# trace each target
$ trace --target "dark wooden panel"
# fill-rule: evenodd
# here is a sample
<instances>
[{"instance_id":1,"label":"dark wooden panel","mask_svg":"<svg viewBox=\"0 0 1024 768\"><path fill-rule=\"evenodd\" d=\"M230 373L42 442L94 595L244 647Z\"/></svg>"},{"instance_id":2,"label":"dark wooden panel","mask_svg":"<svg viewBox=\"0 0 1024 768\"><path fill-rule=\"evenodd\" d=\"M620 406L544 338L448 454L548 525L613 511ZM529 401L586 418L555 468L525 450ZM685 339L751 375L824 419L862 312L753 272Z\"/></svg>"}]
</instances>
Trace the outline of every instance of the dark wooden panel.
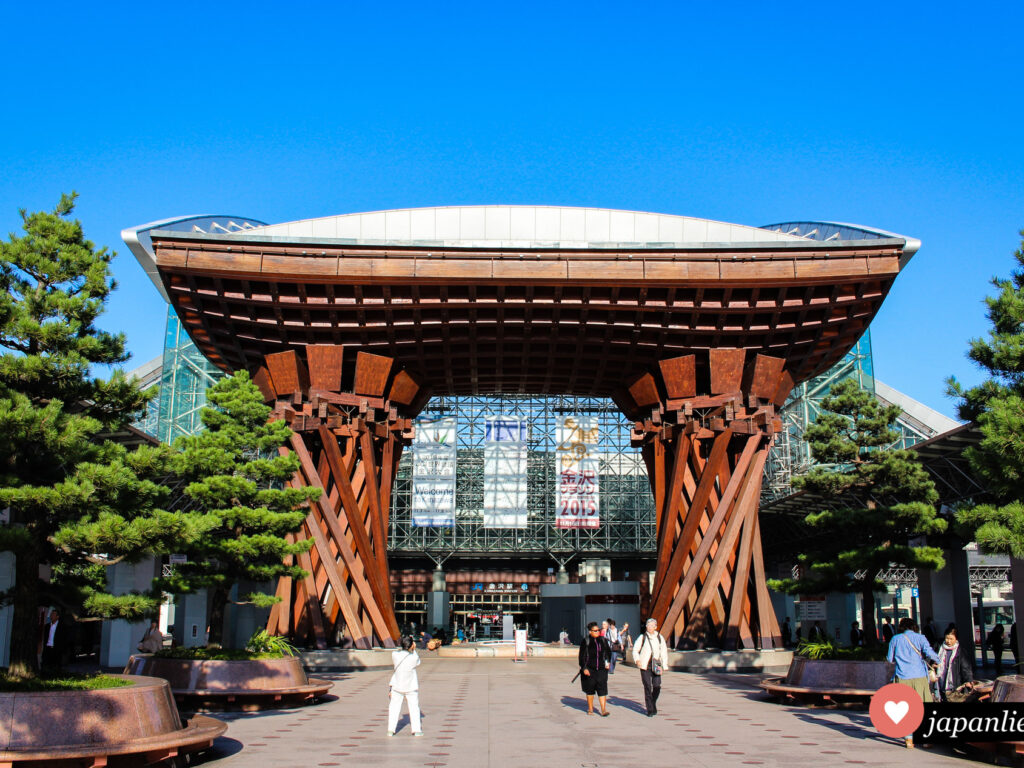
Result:
<instances>
[{"instance_id":1,"label":"dark wooden panel","mask_svg":"<svg viewBox=\"0 0 1024 768\"><path fill-rule=\"evenodd\" d=\"M392 358L360 351L357 355L354 389L355 393L379 397L383 397L392 366L394 362Z\"/></svg>"},{"instance_id":2,"label":"dark wooden panel","mask_svg":"<svg viewBox=\"0 0 1024 768\"><path fill-rule=\"evenodd\" d=\"M419 384L414 377L407 372L402 370L395 375L390 392L389 399L395 403L402 405L408 406L412 405L415 400L420 388Z\"/></svg>"},{"instance_id":3,"label":"dark wooden panel","mask_svg":"<svg viewBox=\"0 0 1024 768\"><path fill-rule=\"evenodd\" d=\"M696 376L695 355L687 355L660 361L659 365L668 398L688 398L696 395Z\"/></svg>"},{"instance_id":4,"label":"dark wooden panel","mask_svg":"<svg viewBox=\"0 0 1024 768\"><path fill-rule=\"evenodd\" d=\"M296 351L290 350L288 351L266 355L265 360L274 388L279 396L300 392L308 388L308 374L305 364L300 360Z\"/></svg>"},{"instance_id":5,"label":"dark wooden panel","mask_svg":"<svg viewBox=\"0 0 1024 768\"><path fill-rule=\"evenodd\" d=\"M643 373L635 379L629 387L629 393L633 400L641 407L651 406L660 403L660 398L655 379L650 373Z\"/></svg>"},{"instance_id":6,"label":"dark wooden panel","mask_svg":"<svg viewBox=\"0 0 1024 768\"><path fill-rule=\"evenodd\" d=\"M318 345L308 345L306 349L309 368L310 386L315 389L333 392L341 391L343 357L344 347L340 345Z\"/></svg>"},{"instance_id":7,"label":"dark wooden panel","mask_svg":"<svg viewBox=\"0 0 1024 768\"><path fill-rule=\"evenodd\" d=\"M748 394L767 400L773 399L778 389L779 381L785 362L783 358L757 354L753 368L753 373Z\"/></svg>"},{"instance_id":8,"label":"dark wooden panel","mask_svg":"<svg viewBox=\"0 0 1024 768\"><path fill-rule=\"evenodd\" d=\"M789 371L784 371L781 375L775 392L772 398L773 402L778 406L782 406L785 402L794 386L794 379L792 375Z\"/></svg>"},{"instance_id":9,"label":"dark wooden panel","mask_svg":"<svg viewBox=\"0 0 1024 768\"><path fill-rule=\"evenodd\" d=\"M741 390L745 356L745 349L710 349L709 353L711 394L714 395L733 392L737 392Z\"/></svg>"},{"instance_id":10,"label":"dark wooden panel","mask_svg":"<svg viewBox=\"0 0 1024 768\"><path fill-rule=\"evenodd\" d=\"M276 399L277 393L270 377L269 373L265 367L261 366L255 373L252 378L253 383L259 388L263 396L265 402L270 402Z\"/></svg>"}]
</instances>

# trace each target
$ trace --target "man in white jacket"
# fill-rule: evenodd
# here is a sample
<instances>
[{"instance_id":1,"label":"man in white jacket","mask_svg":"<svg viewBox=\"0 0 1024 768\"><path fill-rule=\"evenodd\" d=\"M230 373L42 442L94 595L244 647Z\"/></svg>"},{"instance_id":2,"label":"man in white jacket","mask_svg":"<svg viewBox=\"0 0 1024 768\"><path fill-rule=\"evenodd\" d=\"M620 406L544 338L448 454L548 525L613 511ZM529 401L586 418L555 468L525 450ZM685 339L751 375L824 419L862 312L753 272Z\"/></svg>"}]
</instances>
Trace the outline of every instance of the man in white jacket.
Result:
<instances>
[{"instance_id":1,"label":"man in white jacket","mask_svg":"<svg viewBox=\"0 0 1024 768\"><path fill-rule=\"evenodd\" d=\"M668 652L666 640L658 633L657 621L653 618L649 618L646 623L646 631L633 644L634 663L640 670L644 691L647 716L652 717L657 714L656 703L660 693L662 673L668 666Z\"/></svg>"},{"instance_id":2,"label":"man in white jacket","mask_svg":"<svg viewBox=\"0 0 1024 768\"><path fill-rule=\"evenodd\" d=\"M389 682L390 692L388 727L388 736L394 736L401 711L403 699L408 704L412 736L423 736L418 701L418 678L416 669L420 664L420 658L416 652L416 642L414 637L410 636L402 638L402 648L392 653L394 672Z\"/></svg>"}]
</instances>

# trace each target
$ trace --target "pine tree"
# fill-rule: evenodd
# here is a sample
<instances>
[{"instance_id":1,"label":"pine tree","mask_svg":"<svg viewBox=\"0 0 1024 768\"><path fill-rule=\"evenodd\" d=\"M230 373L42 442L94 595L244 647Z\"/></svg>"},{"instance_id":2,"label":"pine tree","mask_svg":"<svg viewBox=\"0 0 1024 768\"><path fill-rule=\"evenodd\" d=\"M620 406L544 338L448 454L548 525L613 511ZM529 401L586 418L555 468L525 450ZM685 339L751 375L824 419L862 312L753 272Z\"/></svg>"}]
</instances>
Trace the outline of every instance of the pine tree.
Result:
<instances>
[{"instance_id":1,"label":"pine tree","mask_svg":"<svg viewBox=\"0 0 1024 768\"><path fill-rule=\"evenodd\" d=\"M189 561L176 567L173 575L161 584L174 595L207 588L209 603L209 646L222 645L226 612L232 589L240 580L266 584L284 575L299 579L306 574L299 567L284 565L285 557L310 550L312 540L289 541L285 537L298 531L307 513L302 507L319 497L320 489L282 487L300 467L295 454L279 455L278 450L293 433L283 421L266 421L272 409L263 402L262 394L243 370L207 389L208 406L201 415L205 430L197 435L182 437L175 444L177 473L189 482L183 493L213 523L203 538L182 549ZM274 596L257 592L244 597L245 602L268 607L279 600Z\"/></svg>"},{"instance_id":2,"label":"pine tree","mask_svg":"<svg viewBox=\"0 0 1024 768\"><path fill-rule=\"evenodd\" d=\"M958 520L974 538L983 552L1024 558L1024 239L1014 255L1018 268L1011 273L1010 279L992 279L997 294L986 298L988 318L992 326L987 339L976 338L971 341L968 357L986 372L989 378L978 386L965 390L952 378L948 380L950 394L961 399L959 410L962 419L976 421L982 437L977 446L965 449L965 455L974 473L993 497L993 502L958 510Z\"/></svg>"},{"instance_id":3,"label":"pine tree","mask_svg":"<svg viewBox=\"0 0 1024 768\"><path fill-rule=\"evenodd\" d=\"M53 604L63 607L67 616L138 619L157 610L159 595L108 595L100 578L40 580L40 566L48 565L61 575L86 572L91 565L137 560L165 549L167 542L197 535L190 518L161 510L168 490L156 481L166 470L167 450L148 446L131 452L100 437L123 426L150 401L156 390L143 392L117 371L107 381L91 376L92 368L127 361L124 335L105 332L94 325L116 283L109 277L112 253L85 240L80 222L70 219L76 195L63 195L54 212L21 213L24 234L0 243L0 411L0 508L9 510L10 523L0 527L0 549L16 554L16 584L0 598L13 606L10 674L25 676L35 675L38 638L38 609Z\"/></svg>"},{"instance_id":4,"label":"pine tree","mask_svg":"<svg viewBox=\"0 0 1024 768\"><path fill-rule=\"evenodd\" d=\"M934 484L911 451L890 448L899 436L892 428L901 410L896 406L884 407L871 393L862 389L850 378L835 385L821 404L823 411L805 434L816 462L822 464L803 476L794 479L794 486L831 501L831 507L807 515L807 524L823 533L798 559L804 569L802 578L771 581L771 587L792 593L846 592L862 594L864 634L870 643L875 639L874 592L886 589L876 574L887 567L942 568L944 563L939 547L909 545L910 538L944 532L947 522L938 517L934 506L938 499Z\"/></svg>"}]
</instances>

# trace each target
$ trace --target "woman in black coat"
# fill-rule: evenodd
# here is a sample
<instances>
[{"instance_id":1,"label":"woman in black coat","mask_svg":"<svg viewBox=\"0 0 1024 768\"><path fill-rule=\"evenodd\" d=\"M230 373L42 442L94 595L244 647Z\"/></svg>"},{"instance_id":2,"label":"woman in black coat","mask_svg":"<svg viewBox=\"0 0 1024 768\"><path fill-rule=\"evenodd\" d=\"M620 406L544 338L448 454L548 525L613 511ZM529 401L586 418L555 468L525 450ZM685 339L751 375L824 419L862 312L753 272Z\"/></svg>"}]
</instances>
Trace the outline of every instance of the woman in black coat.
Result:
<instances>
[{"instance_id":1,"label":"woman in black coat","mask_svg":"<svg viewBox=\"0 0 1024 768\"><path fill-rule=\"evenodd\" d=\"M938 675L938 688L942 701L946 701L948 693L965 683L973 684L973 670L969 654L965 653L959 643L957 628L952 626L946 630L944 642L938 649L939 660Z\"/></svg>"},{"instance_id":2,"label":"woman in black coat","mask_svg":"<svg viewBox=\"0 0 1024 768\"><path fill-rule=\"evenodd\" d=\"M608 640L600 634L600 628L596 622L590 622L587 635L581 643L578 658L581 671L580 678L583 692L587 698L587 715L593 715L593 699L595 694L598 696L601 710L601 716L608 716L606 702L608 690L608 673L611 656L611 649Z\"/></svg>"}]
</instances>

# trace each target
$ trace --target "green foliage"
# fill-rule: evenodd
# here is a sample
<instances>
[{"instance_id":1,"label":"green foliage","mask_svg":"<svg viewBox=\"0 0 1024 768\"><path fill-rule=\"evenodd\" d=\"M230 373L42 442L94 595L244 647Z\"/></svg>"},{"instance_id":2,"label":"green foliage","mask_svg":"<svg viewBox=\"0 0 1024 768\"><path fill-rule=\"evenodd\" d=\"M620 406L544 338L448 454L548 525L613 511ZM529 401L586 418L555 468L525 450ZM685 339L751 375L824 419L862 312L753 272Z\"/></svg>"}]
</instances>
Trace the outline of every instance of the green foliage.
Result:
<instances>
[{"instance_id":1,"label":"green foliage","mask_svg":"<svg viewBox=\"0 0 1024 768\"><path fill-rule=\"evenodd\" d=\"M16 586L0 598L14 604L12 667L30 675L35 666L36 606L52 602L82 616L141 618L152 603L133 595L117 597L104 593L101 581L87 575L89 564L132 561L167 550L168 543L194 538L199 531L194 522L161 511L169 492L158 482L167 470L168 450L148 447L132 452L102 437L121 428L146 406L156 390L141 391L119 371L104 380L91 375L95 368L127 361L124 336L100 330L95 323L116 283L109 277L112 253L85 240L80 222L69 219L76 196L63 195L54 212L21 213L24 234L0 243L0 508L10 508L11 525L0 527L0 549L16 553ZM46 586L37 579L39 565L52 564L63 577Z\"/></svg>"},{"instance_id":2,"label":"green foliage","mask_svg":"<svg viewBox=\"0 0 1024 768\"><path fill-rule=\"evenodd\" d=\"M265 629L257 629L246 644L246 650L253 653L264 654L272 654L280 657L296 655L297 649L284 637L269 634Z\"/></svg>"},{"instance_id":3,"label":"green foliage","mask_svg":"<svg viewBox=\"0 0 1024 768\"><path fill-rule=\"evenodd\" d=\"M271 582L282 576L302 578L306 573L296 566L286 566L283 559L309 550L312 541L289 542L285 537L298 531L306 516L305 505L319 497L319 489L282 487L300 467L295 454L279 455L278 450L293 433L283 421L267 422L271 410L245 370L223 379L206 391L211 406L201 413L205 430L197 435L182 437L176 443L175 471L187 481L184 493L206 520L206 534L179 550L188 555L188 563L176 566L173 575L160 583L168 592L179 594L205 588L211 591L210 645L218 644L223 634L224 607L230 589L240 581ZM246 596L245 601L261 606L271 605L278 599L259 592Z\"/></svg>"},{"instance_id":4,"label":"green foliage","mask_svg":"<svg viewBox=\"0 0 1024 768\"><path fill-rule=\"evenodd\" d=\"M56 676L44 676L29 678L14 677L6 675L0 675L0 692L27 692L110 689L109 688L127 687L134 684L131 680L104 674L87 674L83 675L63 673Z\"/></svg>"},{"instance_id":5,"label":"green foliage","mask_svg":"<svg viewBox=\"0 0 1024 768\"><path fill-rule=\"evenodd\" d=\"M848 648L838 646L829 640L821 642L811 642L805 641L801 642L795 651L795 655L817 660L879 661L886 658L886 649L876 646Z\"/></svg>"},{"instance_id":6,"label":"green foliage","mask_svg":"<svg viewBox=\"0 0 1024 768\"><path fill-rule=\"evenodd\" d=\"M965 508L958 513L958 520L969 529L984 552L1024 557L1024 239L1014 255L1017 266L1009 279L992 279L997 294L986 298L987 315L992 327L986 339L971 339L968 357L986 372L989 378L978 386L965 390L952 377L948 382L948 393L960 399L960 414L962 418L975 420L982 434L981 443L964 451L973 472L994 497L994 503Z\"/></svg>"},{"instance_id":7,"label":"green foliage","mask_svg":"<svg viewBox=\"0 0 1024 768\"><path fill-rule=\"evenodd\" d=\"M919 568L941 568L944 564L939 547L909 546L912 537L943 533L948 525L934 510L938 495L931 480L911 451L888 448L899 437L892 429L900 408L883 407L871 393L863 390L852 380L845 380L834 386L829 396L822 400L823 412L806 433L815 460L836 468L817 467L793 482L797 488L814 492L833 506L808 515L805 522L824 533L799 559L806 571L802 579L771 580L772 588L792 593L826 592L831 591L868 593L885 588L876 578L878 571L891 565ZM864 627L870 637L874 631Z\"/></svg>"}]
</instances>

